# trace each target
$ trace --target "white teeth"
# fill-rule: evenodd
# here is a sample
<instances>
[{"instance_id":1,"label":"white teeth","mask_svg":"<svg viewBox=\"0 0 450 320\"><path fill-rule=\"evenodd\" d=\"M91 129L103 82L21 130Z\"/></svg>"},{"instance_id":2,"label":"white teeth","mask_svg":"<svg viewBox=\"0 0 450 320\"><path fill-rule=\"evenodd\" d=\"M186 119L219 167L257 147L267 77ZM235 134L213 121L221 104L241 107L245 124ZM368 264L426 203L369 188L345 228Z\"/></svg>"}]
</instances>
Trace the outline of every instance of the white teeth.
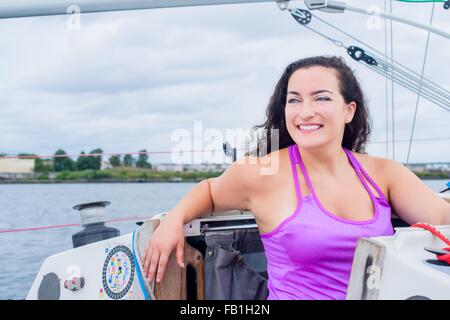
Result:
<instances>
[{"instance_id":1,"label":"white teeth","mask_svg":"<svg viewBox=\"0 0 450 320\"><path fill-rule=\"evenodd\" d=\"M316 130L320 128L322 126L318 125L309 125L305 126L301 125L299 126L300 130Z\"/></svg>"}]
</instances>

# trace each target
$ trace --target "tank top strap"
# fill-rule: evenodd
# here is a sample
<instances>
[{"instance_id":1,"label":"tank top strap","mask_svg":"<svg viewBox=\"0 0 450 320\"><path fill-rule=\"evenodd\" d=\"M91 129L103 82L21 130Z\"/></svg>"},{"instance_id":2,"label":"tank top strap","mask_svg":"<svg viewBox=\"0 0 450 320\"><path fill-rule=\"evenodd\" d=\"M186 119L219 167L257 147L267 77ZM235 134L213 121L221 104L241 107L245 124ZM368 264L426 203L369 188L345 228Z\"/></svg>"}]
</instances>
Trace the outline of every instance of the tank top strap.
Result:
<instances>
[{"instance_id":1,"label":"tank top strap","mask_svg":"<svg viewBox=\"0 0 450 320\"><path fill-rule=\"evenodd\" d=\"M294 182L298 199L301 199L302 197L297 170L296 165L298 163L295 155L294 148L296 146L295 144L289 146L288 149L290 160L292 171L293 176L294 178Z\"/></svg>"},{"instance_id":2,"label":"tank top strap","mask_svg":"<svg viewBox=\"0 0 450 320\"><path fill-rule=\"evenodd\" d=\"M368 186L364 178L365 177L377 192L381 198L387 201L381 189L369 175L365 170L361 164L357 159L352 153L351 151L345 148L344 149L344 150L348 156L356 171L358 175L368 191L374 198L376 197Z\"/></svg>"},{"instance_id":3,"label":"tank top strap","mask_svg":"<svg viewBox=\"0 0 450 320\"><path fill-rule=\"evenodd\" d=\"M367 191L372 199L375 200L376 197L368 185L366 181L362 175L366 176L368 180L383 198L383 194L380 189L368 175L364 170L361 165L357 160L351 153L350 151L345 148L343 148L352 166L356 172L360 180L364 187ZM297 145L294 143L292 152L295 159L297 163L299 163L302 173L312 194L315 194L315 190L303 162Z\"/></svg>"},{"instance_id":4,"label":"tank top strap","mask_svg":"<svg viewBox=\"0 0 450 320\"><path fill-rule=\"evenodd\" d=\"M311 180L309 176L302 160L297 144L294 144L293 147L293 154L296 160L296 161L300 166L301 171L304 178L305 179L310 191L312 195L315 195L315 191L312 184Z\"/></svg>"}]
</instances>

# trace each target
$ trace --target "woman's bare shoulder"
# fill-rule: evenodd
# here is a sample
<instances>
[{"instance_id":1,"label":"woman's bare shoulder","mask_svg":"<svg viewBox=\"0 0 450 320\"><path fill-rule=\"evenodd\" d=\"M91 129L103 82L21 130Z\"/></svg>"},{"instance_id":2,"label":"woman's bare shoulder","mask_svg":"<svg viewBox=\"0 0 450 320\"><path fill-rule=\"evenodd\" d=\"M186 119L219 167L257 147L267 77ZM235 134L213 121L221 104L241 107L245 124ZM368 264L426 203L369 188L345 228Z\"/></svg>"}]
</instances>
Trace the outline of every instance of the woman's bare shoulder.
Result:
<instances>
[{"instance_id":1,"label":"woman's bare shoulder","mask_svg":"<svg viewBox=\"0 0 450 320\"><path fill-rule=\"evenodd\" d=\"M404 170L407 168L402 164L394 160L389 159L382 157L365 154L352 151L352 154L356 157L363 167L367 172L377 183L382 189L385 195L389 195L389 191L391 182L393 177L395 177L399 170Z\"/></svg>"},{"instance_id":2,"label":"woman's bare shoulder","mask_svg":"<svg viewBox=\"0 0 450 320\"><path fill-rule=\"evenodd\" d=\"M272 180L272 175L271 170L276 171L278 170L271 168L272 162L276 161L276 154L261 157L250 155L241 157L232 163L228 167L220 176L209 179L214 203L216 207L222 210L227 210L232 207L234 209L247 210L251 210L251 204L257 199L261 199L261 195L265 195L268 186L273 185Z\"/></svg>"},{"instance_id":3,"label":"woman's bare shoulder","mask_svg":"<svg viewBox=\"0 0 450 320\"><path fill-rule=\"evenodd\" d=\"M377 156L370 155L366 153L361 153L352 151L352 153L357 159L370 176L378 180L384 184L387 184L391 169L396 162L392 160L385 158Z\"/></svg>"},{"instance_id":4,"label":"woman's bare shoulder","mask_svg":"<svg viewBox=\"0 0 450 320\"><path fill-rule=\"evenodd\" d=\"M236 162L235 176L245 180L246 185L258 194L271 189L282 176L280 173L283 172L286 161L286 156L288 159L287 148L283 148L272 152L263 156L248 155L243 157Z\"/></svg>"},{"instance_id":5,"label":"woman's bare shoulder","mask_svg":"<svg viewBox=\"0 0 450 320\"><path fill-rule=\"evenodd\" d=\"M366 170L368 169L372 171L374 170L377 172L383 171L387 168L385 167L391 165L393 161L389 159L381 157L370 155L366 153L362 153L351 151L352 153L362 165Z\"/></svg>"}]
</instances>

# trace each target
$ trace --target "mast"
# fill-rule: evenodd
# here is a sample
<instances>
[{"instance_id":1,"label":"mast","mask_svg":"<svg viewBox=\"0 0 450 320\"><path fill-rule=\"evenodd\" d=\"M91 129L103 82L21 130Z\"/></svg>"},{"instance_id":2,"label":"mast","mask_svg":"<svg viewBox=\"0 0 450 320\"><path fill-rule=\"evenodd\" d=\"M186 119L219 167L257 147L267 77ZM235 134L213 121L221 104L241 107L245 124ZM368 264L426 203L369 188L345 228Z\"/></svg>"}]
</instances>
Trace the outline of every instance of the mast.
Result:
<instances>
[{"instance_id":1,"label":"mast","mask_svg":"<svg viewBox=\"0 0 450 320\"><path fill-rule=\"evenodd\" d=\"M285 2L274 0L101 0L79 0L75 1L71 0L2 0L0 3L0 19L40 16L56 15L60 15L76 13L86 13L114 11L133 10L178 7L193 6L216 5L228 4L249 3L272 2Z\"/></svg>"},{"instance_id":2,"label":"mast","mask_svg":"<svg viewBox=\"0 0 450 320\"><path fill-rule=\"evenodd\" d=\"M0 19L40 16L72 14L131 10L151 9L177 7L216 5L248 3L276 2L283 11L287 6L290 0L100 0L77 0L75 4L73 0L2 0L0 3ZM316 9L327 12L343 12L346 10L366 14L372 14L365 9L349 6L345 2L322 0L303 0L310 11ZM383 12L377 13L382 17L428 31L450 39L450 33L444 30L442 30L391 14ZM450 5L450 0L445 2L446 7Z\"/></svg>"}]
</instances>

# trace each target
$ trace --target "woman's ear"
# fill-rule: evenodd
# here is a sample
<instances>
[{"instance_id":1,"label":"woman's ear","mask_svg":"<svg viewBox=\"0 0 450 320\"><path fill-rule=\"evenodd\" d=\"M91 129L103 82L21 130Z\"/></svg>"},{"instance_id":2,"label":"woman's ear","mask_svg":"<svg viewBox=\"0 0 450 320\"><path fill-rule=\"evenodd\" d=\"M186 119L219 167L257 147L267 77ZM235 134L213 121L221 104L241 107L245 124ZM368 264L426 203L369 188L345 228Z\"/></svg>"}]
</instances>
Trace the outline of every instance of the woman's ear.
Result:
<instances>
[{"instance_id":1,"label":"woman's ear","mask_svg":"<svg viewBox=\"0 0 450 320\"><path fill-rule=\"evenodd\" d=\"M346 114L345 122L346 124L351 122L355 113L356 109L356 103L352 101L348 104L347 104L345 108Z\"/></svg>"}]
</instances>

